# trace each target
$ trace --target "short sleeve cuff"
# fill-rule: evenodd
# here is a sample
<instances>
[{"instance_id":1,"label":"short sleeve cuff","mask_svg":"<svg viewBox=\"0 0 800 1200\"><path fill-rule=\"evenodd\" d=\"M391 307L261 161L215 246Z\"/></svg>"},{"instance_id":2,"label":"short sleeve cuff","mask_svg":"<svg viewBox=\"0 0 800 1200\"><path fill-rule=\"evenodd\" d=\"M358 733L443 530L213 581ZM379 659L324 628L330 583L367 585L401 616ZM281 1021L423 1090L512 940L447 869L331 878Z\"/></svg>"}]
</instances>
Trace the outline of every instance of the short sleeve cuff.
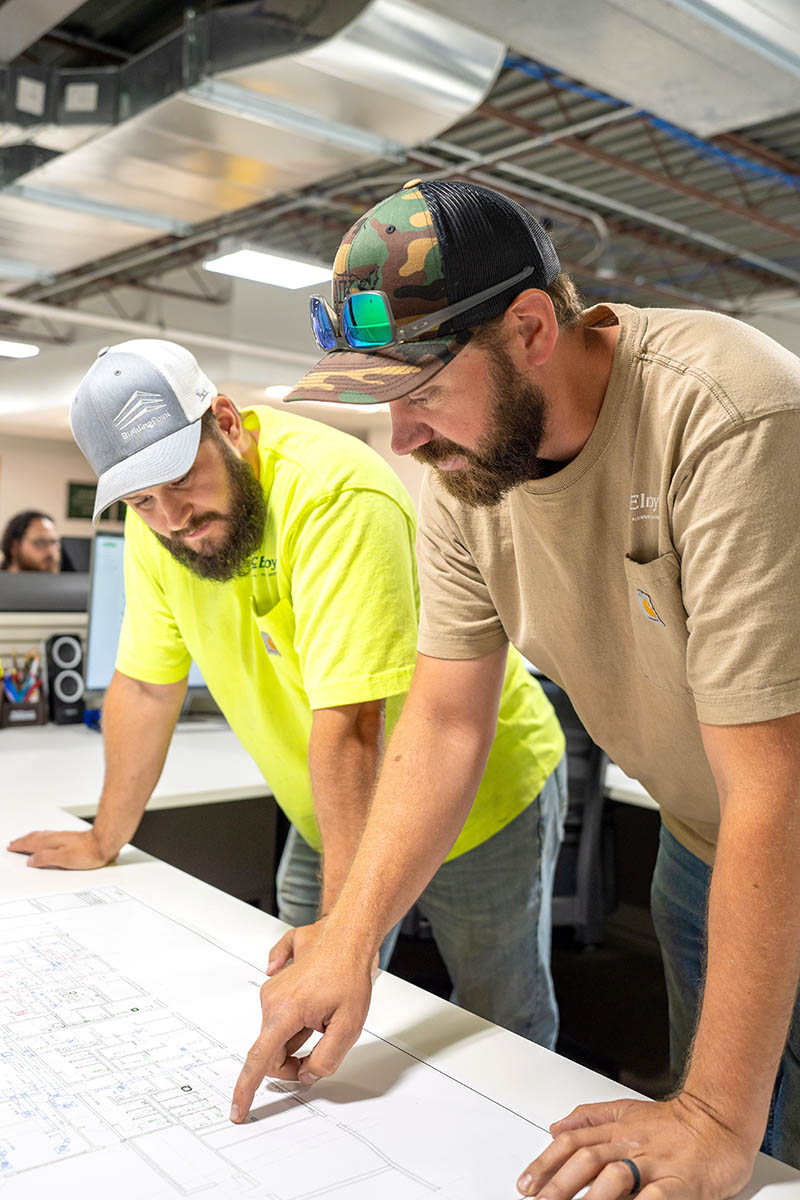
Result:
<instances>
[{"instance_id":1,"label":"short sleeve cuff","mask_svg":"<svg viewBox=\"0 0 800 1200\"><path fill-rule=\"evenodd\" d=\"M184 667L176 666L169 668L158 668L151 666L143 666L136 661L135 657L129 657L124 654L119 654L115 663L115 669L130 678L146 683L167 685L180 682L187 677L191 666L191 658L187 658Z\"/></svg>"},{"instance_id":2,"label":"short sleeve cuff","mask_svg":"<svg viewBox=\"0 0 800 1200\"><path fill-rule=\"evenodd\" d=\"M712 725L732 725L753 723L777 719L800 712L800 679L750 693L715 697L695 693L694 699L698 720L702 723Z\"/></svg>"},{"instance_id":3,"label":"short sleeve cuff","mask_svg":"<svg viewBox=\"0 0 800 1200\"><path fill-rule=\"evenodd\" d=\"M471 638L467 640L462 636L451 636L438 632L434 635L420 630L418 641L418 651L428 657L452 660L463 660L483 658L508 645L508 638L501 632L495 631Z\"/></svg>"},{"instance_id":4,"label":"short sleeve cuff","mask_svg":"<svg viewBox=\"0 0 800 1200\"><path fill-rule=\"evenodd\" d=\"M410 664L404 668L391 670L353 679L327 680L318 686L308 687L307 694L310 706L313 710L367 702L407 693L413 676L414 664Z\"/></svg>"}]
</instances>

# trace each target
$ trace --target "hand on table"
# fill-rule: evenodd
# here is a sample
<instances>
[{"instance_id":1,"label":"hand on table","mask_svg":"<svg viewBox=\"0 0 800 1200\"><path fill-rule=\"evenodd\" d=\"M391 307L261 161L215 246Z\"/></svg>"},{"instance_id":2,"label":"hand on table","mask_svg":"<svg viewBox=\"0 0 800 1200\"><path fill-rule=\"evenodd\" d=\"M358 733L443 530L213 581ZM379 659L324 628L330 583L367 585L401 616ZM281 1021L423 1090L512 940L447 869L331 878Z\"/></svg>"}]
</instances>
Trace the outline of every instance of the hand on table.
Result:
<instances>
[{"instance_id":1,"label":"hand on table","mask_svg":"<svg viewBox=\"0 0 800 1200\"><path fill-rule=\"evenodd\" d=\"M319 939L304 953L302 961L286 967L263 984L261 989L262 1023L261 1033L249 1051L234 1090L231 1120L241 1123L248 1115L256 1090L266 1076L309 1084L333 1074L358 1037L365 1021L371 995L371 978L368 964L343 959L340 952L331 950ZM294 1055L314 1030L324 1035L306 1058L299 1059ZM290 937L287 933L278 945Z\"/></svg>"},{"instance_id":2,"label":"hand on table","mask_svg":"<svg viewBox=\"0 0 800 1200\"><path fill-rule=\"evenodd\" d=\"M313 923L288 930L271 949L265 974L272 977L289 964L302 958L314 944L324 928L326 917L322 917ZM374 983L379 967L379 955L375 954L372 967L372 978Z\"/></svg>"},{"instance_id":3,"label":"hand on table","mask_svg":"<svg viewBox=\"0 0 800 1200\"><path fill-rule=\"evenodd\" d=\"M751 1177L755 1156L708 1108L684 1092L669 1100L657 1103L633 1100L623 1100L583 1105L549 1128L555 1141L523 1171L517 1185L519 1191L538 1200L567 1200L589 1184L585 1200L614 1200L636 1193L645 1200L724 1200L735 1195ZM623 1159L633 1160L642 1180L637 1193L635 1174Z\"/></svg>"},{"instance_id":4,"label":"hand on table","mask_svg":"<svg viewBox=\"0 0 800 1200\"><path fill-rule=\"evenodd\" d=\"M94 829L83 831L35 831L13 840L6 847L10 851L29 855L27 866L40 868L53 867L77 870L87 870L102 867L115 858L115 854L110 855L101 848Z\"/></svg>"},{"instance_id":5,"label":"hand on table","mask_svg":"<svg viewBox=\"0 0 800 1200\"><path fill-rule=\"evenodd\" d=\"M270 950L266 972L267 976L273 976L293 961L298 961L311 948L322 931L326 918L324 917L311 924L289 929Z\"/></svg>"}]
</instances>

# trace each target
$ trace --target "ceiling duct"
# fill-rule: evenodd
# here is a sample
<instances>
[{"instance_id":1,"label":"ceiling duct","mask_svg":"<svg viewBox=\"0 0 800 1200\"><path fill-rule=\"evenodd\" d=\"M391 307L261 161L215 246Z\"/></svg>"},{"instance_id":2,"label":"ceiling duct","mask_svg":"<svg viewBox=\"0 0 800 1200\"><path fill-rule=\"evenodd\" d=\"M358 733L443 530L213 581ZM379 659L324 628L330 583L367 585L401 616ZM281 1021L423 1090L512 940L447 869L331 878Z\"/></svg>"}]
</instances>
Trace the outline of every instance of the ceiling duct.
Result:
<instances>
[{"instance_id":1,"label":"ceiling duct","mask_svg":"<svg viewBox=\"0 0 800 1200\"><path fill-rule=\"evenodd\" d=\"M189 20L180 30L125 64L91 70L2 67L0 152L0 287L18 286L20 278L44 279L151 239L157 232L181 238L195 226L274 196L305 187L373 160L405 158L405 149L436 136L482 103L502 63L504 44L405 0L328 0L302 29L261 1L218 9Z\"/></svg>"},{"instance_id":2,"label":"ceiling duct","mask_svg":"<svg viewBox=\"0 0 800 1200\"><path fill-rule=\"evenodd\" d=\"M428 8L506 40L513 49L703 137L765 121L796 111L800 73L800 30L797 0L571 0L566 4L561 0L503 0L502 5L487 5L484 0L419 0Z\"/></svg>"}]
</instances>

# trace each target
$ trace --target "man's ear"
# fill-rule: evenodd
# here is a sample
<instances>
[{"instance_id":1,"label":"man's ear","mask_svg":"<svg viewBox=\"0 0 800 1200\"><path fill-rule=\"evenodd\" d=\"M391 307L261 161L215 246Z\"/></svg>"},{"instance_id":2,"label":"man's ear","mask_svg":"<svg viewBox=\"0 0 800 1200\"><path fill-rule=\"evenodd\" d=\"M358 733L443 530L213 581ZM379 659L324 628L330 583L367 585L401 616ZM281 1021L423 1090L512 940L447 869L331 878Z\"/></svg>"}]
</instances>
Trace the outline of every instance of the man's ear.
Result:
<instances>
[{"instance_id":1,"label":"man's ear","mask_svg":"<svg viewBox=\"0 0 800 1200\"><path fill-rule=\"evenodd\" d=\"M552 355L558 336L559 328L552 302L547 293L539 289L528 289L517 296L506 311L506 319L510 333L521 340L526 358L530 366L543 366Z\"/></svg>"},{"instance_id":2,"label":"man's ear","mask_svg":"<svg viewBox=\"0 0 800 1200\"><path fill-rule=\"evenodd\" d=\"M230 399L226 396L219 394L212 401L210 406L222 434L234 447L238 446L243 432L241 417L236 407Z\"/></svg>"}]
</instances>

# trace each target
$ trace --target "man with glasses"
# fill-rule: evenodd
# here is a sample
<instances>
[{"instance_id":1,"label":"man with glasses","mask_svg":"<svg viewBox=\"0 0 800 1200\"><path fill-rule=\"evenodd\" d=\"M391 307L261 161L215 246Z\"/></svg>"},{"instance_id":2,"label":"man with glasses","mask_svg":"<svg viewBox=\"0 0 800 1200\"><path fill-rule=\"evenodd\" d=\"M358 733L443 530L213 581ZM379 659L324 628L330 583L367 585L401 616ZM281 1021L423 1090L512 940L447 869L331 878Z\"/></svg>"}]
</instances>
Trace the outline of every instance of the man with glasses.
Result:
<instances>
[{"instance_id":1,"label":"man with glasses","mask_svg":"<svg viewBox=\"0 0 800 1200\"><path fill-rule=\"evenodd\" d=\"M26 572L39 572L58 573L61 568L61 542L51 516L35 510L27 510L17 514L9 520L3 533L0 548L2 552L2 569L11 573Z\"/></svg>"},{"instance_id":2,"label":"man with glasses","mask_svg":"<svg viewBox=\"0 0 800 1200\"><path fill-rule=\"evenodd\" d=\"M269 970L275 971L313 941L347 874L369 808L384 742L402 707L414 666L418 595L414 549L415 513L409 497L389 466L359 440L297 415L260 406L242 412L214 386L187 349L166 341L139 338L101 351L79 388L71 409L72 433L99 478L94 519L118 499L126 500L125 551L126 606L115 673L103 705L106 775L96 822L84 832L36 831L10 843L35 867L94 868L111 861L133 835L160 773L181 705L192 658L236 735L259 766L292 825L277 879L279 915L295 929L272 950ZM548 699L514 654L501 682L500 714L489 738L492 748L469 814L442 854L435 876L419 899L462 1005L552 1049L559 1024L549 963L550 898L566 803L564 738ZM394 928L383 942L381 964L387 965L397 936Z\"/></svg>"},{"instance_id":3,"label":"man with glasses","mask_svg":"<svg viewBox=\"0 0 800 1200\"><path fill-rule=\"evenodd\" d=\"M381 936L426 882L467 812L485 755L494 710L475 707L474 697L496 696L509 641L564 687L592 737L659 801L663 825L651 901L667 976L675 1096L656 1104L631 1100L581 1107L552 1127L554 1142L521 1173L518 1190L545 1200L565 1200L590 1185L589 1196L613 1200L642 1188L645 1196L723 1200L747 1183L758 1147L800 1167L800 1010L794 1009L800 968L800 640L796 634L800 548L794 517L800 505L800 362L749 326L717 314L602 304L584 311L544 229L513 200L468 182L416 181L371 209L344 238L335 261L332 305L312 303L312 325L325 356L287 398L390 404L394 450L428 464L417 545L422 595L418 661L408 702L393 736L359 850L324 934L302 960L262 987L264 1023L233 1096L240 1120L263 1074L309 1081L333 1073L358 1034L370 999L370 958ZM327 1030L307 1058L294 1057L305 1026Z\"/></svg>"}]
</instances>

